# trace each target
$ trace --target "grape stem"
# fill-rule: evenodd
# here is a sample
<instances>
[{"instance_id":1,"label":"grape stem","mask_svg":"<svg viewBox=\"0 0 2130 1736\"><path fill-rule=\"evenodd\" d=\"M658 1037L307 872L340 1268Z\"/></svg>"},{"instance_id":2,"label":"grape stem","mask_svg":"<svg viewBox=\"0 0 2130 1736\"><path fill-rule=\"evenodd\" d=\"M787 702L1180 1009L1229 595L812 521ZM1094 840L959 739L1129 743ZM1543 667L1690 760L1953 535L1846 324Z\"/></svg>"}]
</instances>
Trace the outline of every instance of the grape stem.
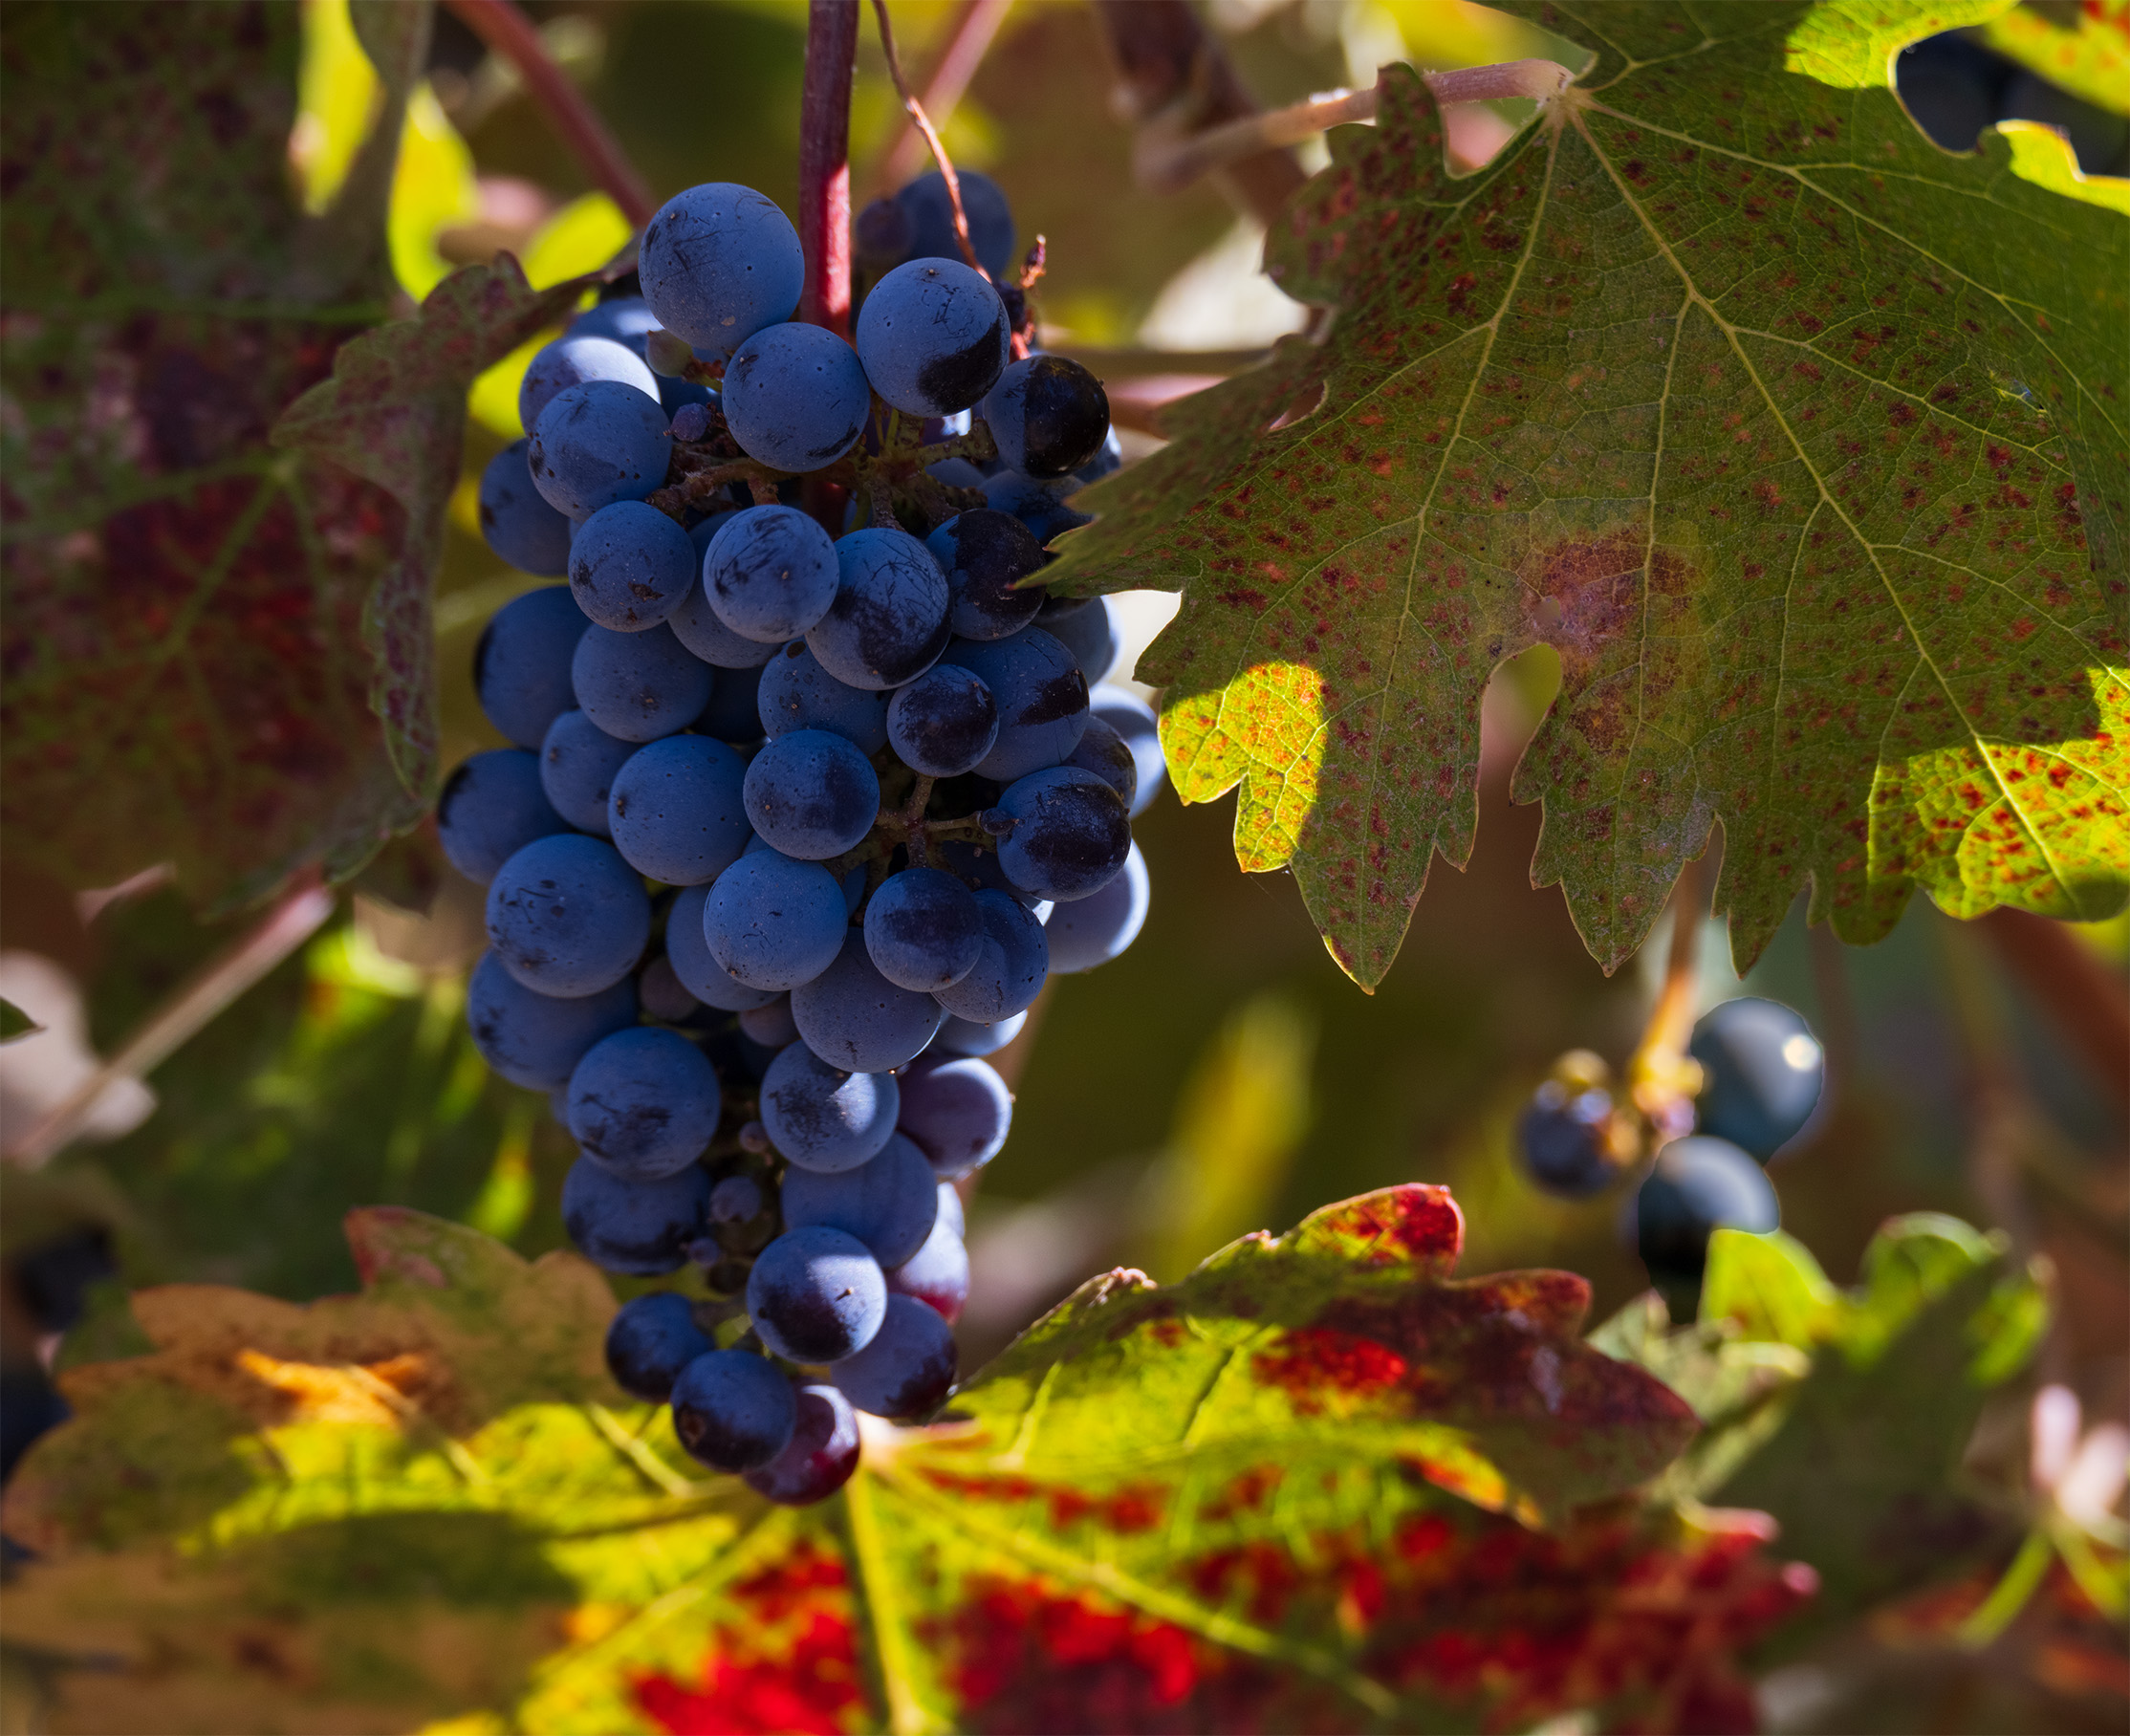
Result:
<instances>
[{"instance_id":1,"label":"grape stem","mask_svg":"<svg viewBox=\"0 0 2130 1736\"><path fill-rule=\"evenodd\" d=\"M883 54L895 88L915 127L923 137L938 165L948 193L958 247L967 266L989 279L989 274L979 262L974 251L957 173L938 133L921 102L908 86L900 64L885 0L872 0Z\"/></svg>"},{"instance_id":2,"label":"grape stem","mask_svg":"<svg viewBox=\"0 0 2130 1736\"><path fill-rule=\"evenodd\" d=\"M858 31L858 0L810 0L801 105L798 204L805 273L798 318L849 338L851 304L849 119Z\"/></svg>"},{"instance_id":3,"label":"grape stem","mask_svg":"<svg viewBox=\"0 0 2130 1736\"><path fill-rule=\"evenodd\" d=\"M1013 0L964 0L932 71L922 98L925 113L943 127L953 115L1011 8ZM916 174L926 144L919 131L905 130L898 133L872 179L878 190L889 194Z\"/></svg>"},{"instance_id":4,"label":"grape stem","mask_svg":"<svg viewBox=\"0 0 2130 1736\"><path fill-rule=\"evenodd\" d=\"M1655 1132L1657 1145L1692 1130L1693 1099L1701 1085L1700 1068L1684 1052L1698 1009L1700 939L1711 894L1706 857L1688 862L1682 871L1673 896L1670 944L1663 982L1641 1041L1626 1068L1626 1082L1632 1102Z\"/></svg>"}]
</instances>

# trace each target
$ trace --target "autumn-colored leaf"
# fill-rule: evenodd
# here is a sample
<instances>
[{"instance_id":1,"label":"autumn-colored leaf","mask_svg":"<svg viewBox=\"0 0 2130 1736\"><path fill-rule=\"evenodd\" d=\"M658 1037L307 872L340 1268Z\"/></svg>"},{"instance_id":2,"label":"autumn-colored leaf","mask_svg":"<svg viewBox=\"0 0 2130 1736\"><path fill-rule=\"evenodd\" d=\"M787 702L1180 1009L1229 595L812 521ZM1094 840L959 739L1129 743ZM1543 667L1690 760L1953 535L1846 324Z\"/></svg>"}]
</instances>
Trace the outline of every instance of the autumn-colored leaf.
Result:
<instances>
[{"instance_id":1,"label":"autumn-colored leaf","mask_svg":"<svg viewBox=\"0 0 2130 1736\"><path fill-rule=\"evenodd\" d=\"M1531 4L1511 8L1589 49L1589 69L1485 170L1460 181L1444 168L1440 116L1415 75L1388 70L1378 125L1335 131L1331 165L1298 195L1268 244L1267 268L1293 295L1337 309L1324 341L1285 340L1268 365L1178 405L1165 450L1080 497L1098 521L1066 537L1050 578L1076 591L1182 586L1182 613L1140 666L1166 689L1162 734L1185 798L1205 801L1239 785L1235 845L1246 869L1291 867L1335 957L1365 987L1389 966L1435 852L1461 865L1472 848L1481 689L1501 660L1543 640L1561 656L1563 690L1518 768L1513 793L1546 807L1533 878L1560 884L1593 954L1612 967L1644 939L1681 866L1725 828L1721 888L1740 966L1756 957L1799 892L1851 942L1884 934L1917 885L1960 916L2006 903L2056 916L2101 916L2121 904L2130 860L2119 744L2130 722L2130 225L2020 178L2005 139L1949 157L1916 131L1876 65L1870 88L1839 89L1785 67L1792 32L1818 28L1828 64L1874 52L1857 7ZM1928 9L1891 5L1918 35Z\"/></svg>"},{"instance_id":2,"label":"autumn-colored leaf","mask_svg":"<svg viewBox=\"0 0 2130 1736\"><path fill-rule=\"evenodd\" d=\"M2075 10L2027 4L2014 7L1992 18L1982 30L1982 39L1989 47L2030 68L2045 79L2109 112L2130 116L2130 5L2123 0L2087 0Z\"/></svg>"}]
</instances>

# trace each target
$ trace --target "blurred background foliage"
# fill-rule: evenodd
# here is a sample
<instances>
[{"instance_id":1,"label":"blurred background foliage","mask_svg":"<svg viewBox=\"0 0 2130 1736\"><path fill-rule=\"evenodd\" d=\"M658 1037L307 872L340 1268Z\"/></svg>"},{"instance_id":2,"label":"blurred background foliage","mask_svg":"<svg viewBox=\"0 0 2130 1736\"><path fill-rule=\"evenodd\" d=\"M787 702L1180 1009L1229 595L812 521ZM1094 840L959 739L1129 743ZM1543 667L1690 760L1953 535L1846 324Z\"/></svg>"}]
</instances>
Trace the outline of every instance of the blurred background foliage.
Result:
<instances>
[{"instance_id":1,"label":"blurred background foliage","mask_svg":"<svg viewBox=\"0 0 2130 1736\"><path fill-rule=\"evenodd\" d=\"M1649 1006L1655 967L1600 974L1553 892L1528 883L1539 815L1508 803L1509 773L1558 678L1543 648L1499 672L1488 698L1478 849L1464 872L1438 863L1401 959L1378 994L1364 998L1331 964L1290 886L1235 870L1227 802L1186 810L1165 795L1139 825L1155 889L1146 932L1120 963L1054 984L1005 1064L1020 1094L1013 1136L971 1205L976 1288L963 1334L969 1367L1093 1269L1125 1262L1170 1279L1240 1232L1289 1226L1319 1203L1402 1180L1450 1183L1470 1222L1467 1272L1537 1263L1588 1273L1602 1315L1644 1285L1616 1228L1625 1191L1576 1205L1539 1195L1510 1161L1515 1116L1555 1053L1579 1045L1623 1059ZM387 851L320 936L217 1019L44 1172L8 1177L7 1248L44 1246L72 1224L116 1255L68 1355L90 1353L121 1286L185 1279L236 1283L295 1299L355 1287L338 1220L355 1204L402 1203L474 1224L531 1253L561 1244L557 1192L572 1148L542 1099L489 1075L462 1026L463 972L480 944L480 899L418 836ZM2071 1326L2055 1376L2081 1369L2090 1403L2120 1410L2126 1199L2114 1108L1977 934L1918 902L1883 945L1849 952L1793 918L1743 987L1795 1005L1829 1042L1835 1084L1822 1115L1775 1170L1788 1226L1845 1283L1875 1226L1891 1212L1935 1207L2014 1228L2055 1259ZM945 134L959 163L994 173L1051 261L1038 299L1053 342L1247 348L1297 326L1303 315L1255 275L1257 234L1206 185L1169 199L1139 192L1095 29L1083 5L1027 0L1012 9ZM739 180L793 205L804 9L789 0L534 0L526 9L661 197L704 179ZM409 297L506 247L544 284L603 264L629 236L506 67L440 10L428 76L410 107L391 216L394 269ZM0 1052L0 1112L17 1127L122 1038L232 931L198 925L167 886L79 900L10 867L0 988L54 1031ZM1249 88L1267 106L1372 77L1391 58L1435 68L1514 57L1535 46L1525 26L1458 0L1218 0L1207 10ZM531 346L477 385L437 601L446 763L498 743L475 706L467 667L481 623L529 580L502 570L474 531L471 478L515 426L515 383ZM291 142L292 197L319 207L341 177L379 95L339 0L307 0L301 117ZM862 203L902 124L868 27L853 119L854 192ZM957 8L906 2L893 9L906 63L924 69ZM1739 992L1711 933L1705 998ZM2119 970L2126 938L2119 922L2085 936ZM14 1300L11 1341L49 1329Z\"/></svg>"}]
</instances>

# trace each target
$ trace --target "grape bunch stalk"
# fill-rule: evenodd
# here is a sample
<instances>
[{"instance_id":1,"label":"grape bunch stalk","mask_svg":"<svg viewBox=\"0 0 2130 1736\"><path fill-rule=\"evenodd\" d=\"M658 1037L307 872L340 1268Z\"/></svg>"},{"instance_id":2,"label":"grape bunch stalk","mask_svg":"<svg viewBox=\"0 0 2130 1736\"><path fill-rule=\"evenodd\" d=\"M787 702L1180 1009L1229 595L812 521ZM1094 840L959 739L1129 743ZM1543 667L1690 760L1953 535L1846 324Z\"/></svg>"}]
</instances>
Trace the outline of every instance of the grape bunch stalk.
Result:
<instances>
[{"instance_id":1,"label":"grape bunch stalk","mask_svg":"<svg viewBox=\"0 0 2130 1736\"><path fill-rule=\"evenodd\" d=\"M883 258L879 208L866 212L859 246L877 273L858 314L855 342L793 317L804 276L799 237L776 205L742 185L705 184L668 201L643 231L637 272L532 359L520 397L528 436L499 453L482 477L481 522L491 549L522 571L569 582L528 592L496 614L475 653L479 702L512 748L475 754L448 777L436 811L444 849L459 871L488 885L488 950L471 973L467 1016L483 1056L508 1079L545 1092L580 1147L562 1198L570 1236L599 1266L635 1276L704 1268L705 1294L656 1291L627 1303L608 1336L609 1368L628 1392L671 1404L677 1436L696 1459L793 1505L833 1493L858 1462L857 1410L903 1421L936 1411L958 1375L951 1328L969 1288L958 1181L991 1160L1008 1135L1011 1097L987 1059L1018 1032L1049 974L1085 971L1128 947L1146 917L1149 879L1129 824L1161 788L1154 714L1106 676L1118 652L1107 604L1048 596L1038 578L1076 487L1122 462L1100 382L1079 364L1034 351L1025 290L1040 271L1040 240L1016 282L1006 197L980 175L960 180L980 219L983 270L956 258L953 212L933 173L902 190Z\"/></svg>"}]
</instances>

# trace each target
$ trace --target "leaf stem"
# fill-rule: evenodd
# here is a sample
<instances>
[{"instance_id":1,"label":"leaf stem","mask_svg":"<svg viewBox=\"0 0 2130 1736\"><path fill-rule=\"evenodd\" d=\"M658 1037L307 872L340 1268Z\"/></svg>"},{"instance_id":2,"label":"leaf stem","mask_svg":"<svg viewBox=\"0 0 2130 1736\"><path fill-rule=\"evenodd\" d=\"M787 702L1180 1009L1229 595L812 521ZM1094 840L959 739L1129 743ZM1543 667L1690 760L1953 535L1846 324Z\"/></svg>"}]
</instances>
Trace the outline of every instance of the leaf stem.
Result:
<instances>
[{"instance_id":1,"label":"leaf stem","mask_svg":"<svg viewBox=\"0 0 2130 1736\"><path fill-rule=\"evenodd\" d=\"M869 1418L860 1418L861 1463L840 1493L854 1568L888 1712L888 1728L896 1736L919 1736L934 1727L912 1689L914 1667L909 1653L909 1638L894 1605L890 1588L894 1582L873 1490L876 1474L867 1463L876 1455L880 1431Z\"/></svg>"},{"instance_id":2,"label":"leaf stem","mask_svg":"<svg viewBox=\"0 0 2130 1736\"><path fill-rule=\"evenodd\" d=\"M2022 1611L2041 1583L2054 1555L2054 1547L2046 1530L2038 1525L2030 1531L2007 1570L1983 1603L1970 1614L1957 1631L1960 1642L1967 1648L1981 1650L1994 1641Z\"/></svg>"},{"instance_id":3,"label":"leaf stem","mask_svg":"<svg viewBox=\"0 0 2130 1736\"><path fill-rule=\"evenodd\" d=\"M900 64L885 0L872 0L883 54L895 88L917 131L921 134L938 165L948 194L958 247L970 269L989 277L975 254L961 192L959 178L937 130L925 113L924 107L908 86Z\"/></svg>"},{"instance_id":4,"label":"leaf stem","mask_svg":"<svg viewBox=\"0 0 2130 1736\"><path fill-rule=\"evenodd\" d=\"M1692 1097L1700 1083L1698 1067L1684 1055L1698 1006L1700 940L1710 901L1709 863L1706 855L1686 863L1679 877L1672 902L1673 922L1663 981L1641 1039L1626 1069L1626 1081L1634 1103L1655 1129L1658 1144L1691 1128Z\"/></svg>"}]
</instances>

